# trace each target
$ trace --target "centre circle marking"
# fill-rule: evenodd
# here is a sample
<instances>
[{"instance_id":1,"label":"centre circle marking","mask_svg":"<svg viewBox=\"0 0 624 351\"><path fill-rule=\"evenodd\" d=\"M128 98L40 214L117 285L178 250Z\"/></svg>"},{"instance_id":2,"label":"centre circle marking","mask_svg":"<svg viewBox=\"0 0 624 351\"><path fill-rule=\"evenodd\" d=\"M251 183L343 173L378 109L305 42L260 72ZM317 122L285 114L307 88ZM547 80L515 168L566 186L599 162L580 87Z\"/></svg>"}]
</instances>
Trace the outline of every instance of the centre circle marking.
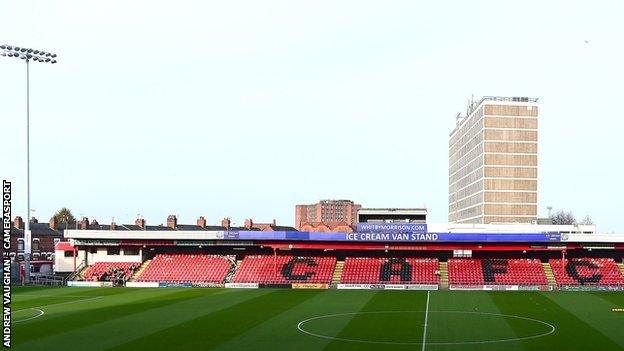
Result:
<instances>
[{"instance_id":1,"label":"centre circle marking","mask_svg":"<svg viewBox=\"0 0 624 351\"><path fill-rule=\"evenodd\" d=\"M506 317L538 323L550 327L549 331L544 333L522 337L502 339L475 341L449 342L426 342L427 345L454 345L477 344L486 344L519 341L545 337L555 332L555 326L547 322L527 317L487 312L465 311L430 311L429 313L467 314ZM311 321L327 318L367 314L411 313L425 313L425 311L365 311L361 312L352 312L346 313L330 314L312 317L301 321L297 324L297 329L301 332L308 335L329 340L333 340L362 343L375 344L408 345L422 345L422 342L404 342L382 341L355 339L337 337L314 333L304 329L302 326Z\"/></svg>"},{"instance_id":2,"label":"centre circle marking","mask_svg":"<svg viewBox=\"0 0 624 351\"><path fill-rule=\"evenodd\" d=\"M13 323L18 323L27 321L35 319L45 314L46 313L42 310L38 308L28 308L20 310L14 312L17 312L29 310L37 311L38 313L37 315L23 319L13 321Z\"/></svg>"}]
</instances>

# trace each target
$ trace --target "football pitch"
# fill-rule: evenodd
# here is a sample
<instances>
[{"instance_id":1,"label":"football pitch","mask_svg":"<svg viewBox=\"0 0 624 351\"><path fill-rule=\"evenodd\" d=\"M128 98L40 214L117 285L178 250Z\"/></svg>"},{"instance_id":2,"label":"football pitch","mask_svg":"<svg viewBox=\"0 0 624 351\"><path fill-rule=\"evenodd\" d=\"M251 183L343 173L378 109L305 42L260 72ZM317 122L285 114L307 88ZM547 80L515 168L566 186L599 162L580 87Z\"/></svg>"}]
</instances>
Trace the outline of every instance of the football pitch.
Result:
<instances>
[{"instance_id":1,"label":"football pitch","mask_svg":"<svg viewBox=\"0 0 624 351\"><path fill-rule=\"evenodd\" d=\"M540 292L412 291L247 289L167 288L40 288L31 287L13 289L13 349L18 350L220 350L557 350L624 350L624 313L611 311L624 306L624 292Z\"/></svg>"}]
</instances>

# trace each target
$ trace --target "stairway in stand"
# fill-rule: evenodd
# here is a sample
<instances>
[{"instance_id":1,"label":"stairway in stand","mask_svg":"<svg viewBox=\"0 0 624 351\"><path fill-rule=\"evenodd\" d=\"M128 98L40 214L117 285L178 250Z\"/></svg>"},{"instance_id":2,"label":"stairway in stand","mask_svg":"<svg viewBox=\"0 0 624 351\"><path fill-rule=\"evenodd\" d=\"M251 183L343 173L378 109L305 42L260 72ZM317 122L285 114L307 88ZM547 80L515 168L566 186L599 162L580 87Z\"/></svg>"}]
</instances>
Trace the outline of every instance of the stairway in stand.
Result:
<instances>
[{"instance_id":1,"label":"stairway in stand","mask_svg":"<svg viewBox=\"0 0 624 351\"><path fill-rule=\"evenodd\" d=\"M68 280L84 280L84 275L85 271L90 267L85 265L85 266L80 269L76 273L72 278Z\"/></svg>"},{"instance_id":2,"label":"stairway in stand","mask_svg":"<svg viewBox=\"0 0 624 351\"><path fill-rule=\"evenodd\" d=\"M232 266L230 271L227 275L225 279L224 283L231 283L233 278L237 271L240 267L242 263L242 260L237 260L233 261L233 266ZM234 258L231 259L234 260Z\"/></svg>"},{"instance_id":3,"label":"stairway in stand","mask_svg":"<svg viewBox=\"0 0 624 351\"><path fill-rule=\"evenodd\" d=\"M543 262L542 264L546 277L548 281L548 284L551 289L557 289L557 285L552 268L549 263L545 263Z\"/></svg>"},{"instance_id":4,"label":"stairway in stand","mask_svg":"<svg viewBox=\"0 0 624 351\"><path fill-rule=\"evenodd\" d=\"M623 275L624 275L624 263L619 263L618 265L620 270Z\"/></svg>"},{"instance_id":5,"label":"stairway in stand","mask_svg":"<svg viewBox=\"0 0 624 351\"><path fill-rule=\"evenodd\" d=\"M147 259L149 260L144 261L141 265L135 272L132 276L128 281L132 282L136 280L143 272L147 267L152 260L151 259Z\"/></svg>"},{"instance_id":6,"label":"stairway in stand","mask_svg":"<svg viewBox=\"0 0 624 351\"><path fill-rule=\"evenodd\" d=\"M336 261L336 263L334 271L331 282L332 286L339 284L341 279L344 266L344 261Z\"/></svg>"},{"instance_id":7,"label":"stairway in stand","mask_svg":"<svg viewBox=\"0 0 624 351\"><path fill-rule=\"evenodd\" d=\"M444 262L440 261L439 264L439 268L440 276L439 285L441 290L447 290L449 289L448 270L448 266L447 262Z\"/></svg>"}]
</instances>

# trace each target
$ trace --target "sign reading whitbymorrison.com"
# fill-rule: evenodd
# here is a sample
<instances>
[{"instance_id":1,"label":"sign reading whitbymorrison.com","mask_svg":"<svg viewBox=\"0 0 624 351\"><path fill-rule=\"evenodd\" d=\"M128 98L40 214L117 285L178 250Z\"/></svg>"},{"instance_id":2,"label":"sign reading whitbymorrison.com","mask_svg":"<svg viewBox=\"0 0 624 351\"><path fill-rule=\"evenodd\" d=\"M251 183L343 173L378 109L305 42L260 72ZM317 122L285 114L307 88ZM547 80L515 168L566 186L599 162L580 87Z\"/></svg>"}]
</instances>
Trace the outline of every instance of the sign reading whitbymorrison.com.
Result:
<instances>
[{"instance_id":1,"label":"sign reading whitbymorrison.com","mask_svg":"<svg viewBox=\"0 0 624 351\"><path fill-rule=\"evenodd\" d=\"M11 260L10 256L11 248L11 239L10 235L11 227L11 182L3 180L3 199L2 203L3 215L3 253L2 257L3 261L3 287L2 291L3 295L3 321L2 325L3 335L3 348L11 348L12 327L11 322Z\"/></svg>"}]
</instances>

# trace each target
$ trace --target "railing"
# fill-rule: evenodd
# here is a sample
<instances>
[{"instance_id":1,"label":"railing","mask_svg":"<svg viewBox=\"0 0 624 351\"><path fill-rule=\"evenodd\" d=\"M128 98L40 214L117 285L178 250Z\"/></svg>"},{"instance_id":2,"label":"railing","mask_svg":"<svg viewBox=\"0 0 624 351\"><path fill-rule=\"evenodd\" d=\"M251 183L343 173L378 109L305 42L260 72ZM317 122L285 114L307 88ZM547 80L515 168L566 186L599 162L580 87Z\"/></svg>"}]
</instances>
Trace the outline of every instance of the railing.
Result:
<instances>
[{"instance_id":1,"label":"railing","mask_svg":"<svg viewBox=\"0 0 624 351\"><path fill-rule=\"evenodd\" d=\"M65 278L61 276L49 275L34 275L32 276L31 277L30 284L35 285L61 286L65 285Z\"/></svg>"},{"instance_id":2,"label":"railing","mask_svg":"<svg viewBox=\"0 0 624 351\"><path fill-rule=\"evenodd\" d=\"M86 263L84 260L77 266L76 270L66 277L65 281L69 281L74 280L81 270L84 269Z\"/></svg>"}]
</instances>

